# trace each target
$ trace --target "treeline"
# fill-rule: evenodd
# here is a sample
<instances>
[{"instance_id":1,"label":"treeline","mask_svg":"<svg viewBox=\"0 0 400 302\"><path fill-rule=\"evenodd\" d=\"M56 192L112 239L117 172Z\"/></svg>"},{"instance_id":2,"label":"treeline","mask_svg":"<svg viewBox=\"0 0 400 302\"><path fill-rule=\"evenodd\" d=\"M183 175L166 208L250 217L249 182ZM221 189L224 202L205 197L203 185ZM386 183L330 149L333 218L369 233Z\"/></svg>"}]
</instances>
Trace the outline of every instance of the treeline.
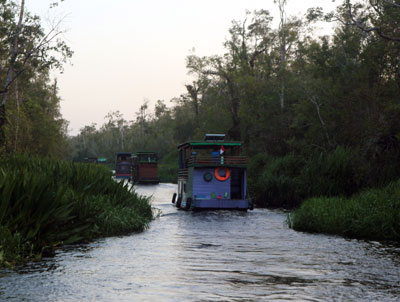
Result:
<instances>
[{"instance_id":1,"label":"treeline","mask_svg":"<svg viewBox=\"0 0 400 302\"><path fill-rule=\"evenodd\" d=\"M278 28L273 28L272 17L266 9L247 13L244 20L232 22L228 38L224 43L225 51L223 55L200 57L193 54L187 57L187 68L194 78L193 82L186 85L187 92L173 99L174 106L166 106L165 102L159 100L150 115L147 102L143 104L133 121L127 122L119 112L109 114L105 124L98 130L94 125L83 128L79 135L71 139L75 158L87 156L105 156L112 158L115 151L155 150L170 163L175 157L177 144L190 139L203 139L204 133L226 133L229 139L245 142L245 151L250 157L250 192L258 205L265 206L297 205L302 200L311 196L351 195L363 188L384 185L400 176L400 147L399 143L400 47L398 29L400 10L398 2L378 1L373 4L345 0L334 12L324 14L320 8L309 9L308 14L302 19L291 17L282 19ZM313 28L315 21L336 21L333 34L318 37ZM285 9L285 1L279 1L282 13Z\"/></svg>"},{"instance_id":2,"label":"treeline","mask_svg":"<svg viewBox=\"0 0 400 302\"><path fill-rule=\"evenodd\" d=\"M32 15L25 10L25 0L18 3L8 0L0 0L0 154L11 153L27 153L60 158L64 158L67 153L67 121L63 119L60 113L60 99L58 92L57 81L50 78L50 70L62 70L62 66L72 55L70 48L60 39L62 31L58 24L46 30L43 28L40 18Z\"/></svg>"}]
</instances>

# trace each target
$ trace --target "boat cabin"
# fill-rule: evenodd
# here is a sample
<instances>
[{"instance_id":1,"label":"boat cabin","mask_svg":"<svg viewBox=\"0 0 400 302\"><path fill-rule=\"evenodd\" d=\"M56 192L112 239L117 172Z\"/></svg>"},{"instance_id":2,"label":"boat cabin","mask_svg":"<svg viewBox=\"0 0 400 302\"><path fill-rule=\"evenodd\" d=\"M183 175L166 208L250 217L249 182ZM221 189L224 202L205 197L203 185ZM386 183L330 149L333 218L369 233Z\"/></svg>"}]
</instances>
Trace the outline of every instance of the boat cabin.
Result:
<instances>
[{"instance_id":1,"label":"boat cabin","mask_svg":"<svg viewBox=\"0 0 400 302\"><path fill-rule=\"evenodd\" d=\"M179 167L178 176L178 192L174 194L172 202L179 208L188 209L233 209L246 210L253 207L251 203L247 198L247 184L246 179L247 157L241 155L241 151L242 143L238 141L224 141L225 135L221 134L207 134L204 141L189 141L178 146Z\"/></svg>"},{"instance_id":2,"label":"boat cabin","mask_svg":"<svg viewBox=\"0 0 400 302\"><path fill-rule=\"evenodd\" d=\"M131 156L132 158L132 153L130 152L118 152L117 154L116 152L115 171L115 177L119 179L126 179L130 180L131 179L132 161Z\"/></svg>"},{"instance_id":3,"label":"boat cabin","mask_svg":"<svg viewBox=\"0 0 400 302\"><path fill-rule=\"evenodd\" d=\"M132 181L138 183L147 183L152 184L159 183L158 170L158 157L156 152L148 152L143 151L139 152L136 152L133 157Z\"/></svg>"}]
</instances>

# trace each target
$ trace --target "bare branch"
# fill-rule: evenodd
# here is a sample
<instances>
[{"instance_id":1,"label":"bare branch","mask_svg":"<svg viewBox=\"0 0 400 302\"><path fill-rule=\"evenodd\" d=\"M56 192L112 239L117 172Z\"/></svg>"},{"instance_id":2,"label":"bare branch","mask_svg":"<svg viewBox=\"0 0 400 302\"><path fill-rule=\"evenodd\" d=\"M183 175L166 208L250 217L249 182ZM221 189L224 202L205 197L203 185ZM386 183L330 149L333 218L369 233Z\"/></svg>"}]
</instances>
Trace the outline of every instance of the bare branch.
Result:
<instances>
[{"instance_id":1,"label":"bare branch","mask_svg":"<svg viewBox=\"0 0 400 302\"><path fill-rule=\"evenodd\" d=\"M356 20L353 14L352 7L350 0L346 0L346 4L348 9L348 13L353 25L357 26L359 29L366 33L375 32L382 38L389 41L395 41L400 42L400 37L396 37L387 35L382 32L380 27L366 27ZM395 4L390 1L384 1L391 4Z\"/></svg>"}]
</instances>

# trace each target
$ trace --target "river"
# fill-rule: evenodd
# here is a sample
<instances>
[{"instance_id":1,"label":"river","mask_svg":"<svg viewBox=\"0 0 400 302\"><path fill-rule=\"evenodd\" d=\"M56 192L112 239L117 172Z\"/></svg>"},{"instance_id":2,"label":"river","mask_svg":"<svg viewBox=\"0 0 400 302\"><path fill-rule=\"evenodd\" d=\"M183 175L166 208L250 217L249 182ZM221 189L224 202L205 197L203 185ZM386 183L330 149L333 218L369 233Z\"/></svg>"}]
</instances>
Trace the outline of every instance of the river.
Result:
<instances>
[{"instance_id":1,"label":"river","mask_svg":"<svg viewBox=\"0 0 400 302\"><path fill-rule=\"evenodd\" d=\"M153 206L161 210L161 216L153 221L147 231L139 234L101 239L89 244L66 247L58 251L54 257L20 267L15 271L0 271L0 301L147 301L361 301L400 301L400 246L348 239L334 236L296 232L285 226L286 214L281 211L258 209L246 212L224 211L192 212L178 210L169 202L177 186L170 184L137 186L138 193L153 196Z\"/></svg>"}]
</instances>

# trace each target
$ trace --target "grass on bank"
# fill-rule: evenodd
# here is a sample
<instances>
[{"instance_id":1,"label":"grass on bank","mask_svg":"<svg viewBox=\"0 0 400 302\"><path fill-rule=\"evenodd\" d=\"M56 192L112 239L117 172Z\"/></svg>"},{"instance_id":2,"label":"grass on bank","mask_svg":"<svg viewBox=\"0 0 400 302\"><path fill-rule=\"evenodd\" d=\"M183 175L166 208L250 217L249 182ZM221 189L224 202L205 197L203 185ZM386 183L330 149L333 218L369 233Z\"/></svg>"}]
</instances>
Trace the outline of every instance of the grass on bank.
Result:
<instances>
[{"instance_id":1,"label":"grass on bank","mask_svg":"<svg viewBox=\"0 0 400 302\"><path fill-rule=\"evenodd\" d=\"M321 197L308 199L296 210L290 214L288 218L289 226L298 231L302 231L331 234L335 234L347 237L374 240L383 240L400 241L400 181L391 183L384 188L378 189L370 189L349 198L341 197Z\"/></svg>"},{"instance_id":2,"label":"grass on bank","mask_svg":"<svg viewBox=\"0 0 400 302\"><path fill-rule=\"evenodd\" d=\"M145 230L152 217L152 211L148 198L140 196L124 182L118 183L112 180L110 170L100 165L71 163L21 155L17 155L0 159L0 266L10 266L30 259L41 258L42 254L51 253L58 246L62 244L69 244L93 239L99 237Z\"/></svg>"}]
</instances>

